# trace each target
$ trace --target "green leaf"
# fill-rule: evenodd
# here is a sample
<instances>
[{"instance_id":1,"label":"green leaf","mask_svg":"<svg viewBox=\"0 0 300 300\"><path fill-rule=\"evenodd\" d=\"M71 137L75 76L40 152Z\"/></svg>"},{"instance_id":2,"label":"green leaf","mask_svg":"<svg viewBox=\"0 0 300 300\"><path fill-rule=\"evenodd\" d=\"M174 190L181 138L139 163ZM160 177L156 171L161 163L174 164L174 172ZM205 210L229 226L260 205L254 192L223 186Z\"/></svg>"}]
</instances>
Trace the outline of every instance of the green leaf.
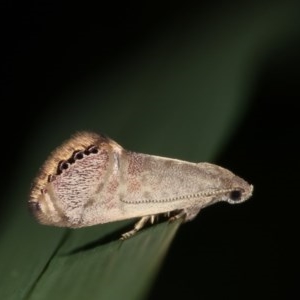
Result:
<instances>
[{"instance_id":1,"label":"green leaf","mask_svg":"<svg viewBox=\"0 0 300 300\"><path fill-rule=\"evenodd\" d=\"M58 255L53 259L38 283L34 288L32 293L29 298L32 299L44 299L45 295L50 299L58 299L63 295L63 299L140 299L149 288L148 282L151 282L178 228L180 222L175 222L170 224L166 223L151 227L125 242L118 240L109 243L89 250L83 250L71 255ZM72 285L70 289L70 279L76 278Z\"/></svg>"}]
</instances>

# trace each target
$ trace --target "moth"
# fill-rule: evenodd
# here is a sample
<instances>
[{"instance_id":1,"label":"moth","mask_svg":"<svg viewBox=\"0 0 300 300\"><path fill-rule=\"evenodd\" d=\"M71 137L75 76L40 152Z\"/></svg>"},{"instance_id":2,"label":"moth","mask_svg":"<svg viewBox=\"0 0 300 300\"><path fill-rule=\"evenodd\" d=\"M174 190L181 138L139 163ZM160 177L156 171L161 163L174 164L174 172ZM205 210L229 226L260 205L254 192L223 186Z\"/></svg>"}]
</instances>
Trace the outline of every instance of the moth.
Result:
<instances>
[{"instance_id":1,"label":"moth","mask_svg":"<svg viewBox=\"0 0 300 300\"><path fill-rule=\"evenodd\" d=\"M205 162L195 163L157 156L138 153L126 150L113 140L103 135L87 132L76 134L51 153L49 157L41 168L38 175L34 181L30 192L29 207L34 216L41 224L64 227L76 228L140 217L133 229L123 234L122 240L132 236L148 222L153 223L157 216L162 214L172 215L171 220L182 218L186 221L194 219L201 209L220 201L225 201L231 204L235 204L243 202L251 196L254 187L228 170L217 165Z\"/></svg>"}]
</instances>

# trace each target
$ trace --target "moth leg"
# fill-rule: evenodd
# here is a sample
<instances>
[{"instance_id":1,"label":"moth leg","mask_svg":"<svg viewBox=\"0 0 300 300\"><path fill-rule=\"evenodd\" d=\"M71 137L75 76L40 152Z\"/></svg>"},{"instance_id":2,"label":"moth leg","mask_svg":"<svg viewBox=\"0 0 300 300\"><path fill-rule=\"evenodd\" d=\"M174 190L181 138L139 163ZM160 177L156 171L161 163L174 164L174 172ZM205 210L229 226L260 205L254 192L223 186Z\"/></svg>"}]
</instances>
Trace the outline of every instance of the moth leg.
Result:
<instances>
[{"instance_id":1,"label":"moth leg","mask_svg":"<svg viewBox=\"0 0 300 300\"><path fill-rule=\"evenodd\" d=\"M159 215L151 215L150 218L150 223L153 225L155 222L156 220L157 222L158 216Z\"/></svg>"},{"instance_id":2,"label":"moth leg","mask_svg":"<svg viewBox=\"0 0 300 300\"><path fill-rule=\"evenodd\" d=\"M193 220L197 215L200 212L201 208L197 207L187 207L189 208L185 208L180 211L175 215L169 219L169 221L173 221L178 220L178 219L183 217L183 221L185 222Z\"/></svg>"},{"instance_id":3,"label":"moth leg","mask_svg":"<svg viewBox=\"0 0 300 300\"><path fill-rule=\"evenodd\" d=\"M138 231L144 227L144 226L152 216L144 216L136 223L135 224L133 229L123 234L122 233L121 240L123 240L127 239L132 236Z\"/></svg>"},{"instance_id":4,"label":"moth leg","mask_svg":"<svg viewBox=\"0 0 300 300\"><path fill-rule=\"evenodd\" d=\"M185 219L187 215L187 212L184 210L180 210L178 213L170 218L169 219L170 222L172 222L181 218L184 218Z\"/></svg>"},{"instance_id":5,"label":"moth leg","mask_svg":"<svg viewBox=\"0 0 300 300\"><path fill-rule=\"evenodd\" d=\"M169 218L171 213L170 211L165 213L164 212L164 216Z\"/></svg>"}]
</instances>

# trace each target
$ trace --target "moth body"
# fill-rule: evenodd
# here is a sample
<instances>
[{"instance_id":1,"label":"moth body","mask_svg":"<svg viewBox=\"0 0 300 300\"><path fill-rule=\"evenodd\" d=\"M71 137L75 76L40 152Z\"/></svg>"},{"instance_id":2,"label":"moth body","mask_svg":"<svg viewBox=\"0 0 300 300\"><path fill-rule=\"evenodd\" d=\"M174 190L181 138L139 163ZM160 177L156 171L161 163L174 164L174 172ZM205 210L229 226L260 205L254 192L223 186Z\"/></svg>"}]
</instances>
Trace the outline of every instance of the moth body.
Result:
<instances>
[{"instance_id":1,"label":"moth body","mask_svg":"<svg viewBox=\"0 0 300 300\"><path fill-rule=\"evenodd\" d=\"M139 217L143 217L133 230L123 235L124 239L129 237L142 227L149 220L155 220L150 216L177 211L179 217L184 216L186 221L193 219L202 208L220 201L226 201L230 203L239 203L248 199L252 194L253 186L231 172L219 166L208 163L195 163L127 151L111 139L91 133L84 132L76 135L53 152L43 166L34 182L30 196L29 206L34 215L40 223L48 225L76 228Z\"/></svg>"}]
</instances>

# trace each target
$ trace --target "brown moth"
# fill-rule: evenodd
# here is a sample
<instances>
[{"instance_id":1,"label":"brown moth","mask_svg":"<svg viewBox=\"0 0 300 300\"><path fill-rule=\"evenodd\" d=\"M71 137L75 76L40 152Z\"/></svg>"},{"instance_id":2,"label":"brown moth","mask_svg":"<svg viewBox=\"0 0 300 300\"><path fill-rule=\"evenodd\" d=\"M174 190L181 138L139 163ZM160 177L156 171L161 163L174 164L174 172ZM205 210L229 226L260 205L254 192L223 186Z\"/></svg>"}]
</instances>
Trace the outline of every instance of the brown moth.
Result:
<instances>
[{"instance_id":1,"label":"brown moth","mask_svg":"<svg viewBox=\"0 0 300 300\"><path fill-rule=\"evenodd\" d=\"M148 221L154 222L156 215L163 214L172 215L172 220L183 217L185 221L192 220L202 208L220 201L225 201L231 204L242 203L252 195L253 186L248 183L228 170L216 165L208 163L195 163L174 159L132 152L124 149L114 141L102 135L85 132L77 134L55 150L45 162L33 184L30 195L29 206L33 214L39 222L43 224L64 227L76 228L139 217L142 218L135 224L134 229L122 235L122 239L128 238L143 227Z\"/></svg>"}]
</instances>

